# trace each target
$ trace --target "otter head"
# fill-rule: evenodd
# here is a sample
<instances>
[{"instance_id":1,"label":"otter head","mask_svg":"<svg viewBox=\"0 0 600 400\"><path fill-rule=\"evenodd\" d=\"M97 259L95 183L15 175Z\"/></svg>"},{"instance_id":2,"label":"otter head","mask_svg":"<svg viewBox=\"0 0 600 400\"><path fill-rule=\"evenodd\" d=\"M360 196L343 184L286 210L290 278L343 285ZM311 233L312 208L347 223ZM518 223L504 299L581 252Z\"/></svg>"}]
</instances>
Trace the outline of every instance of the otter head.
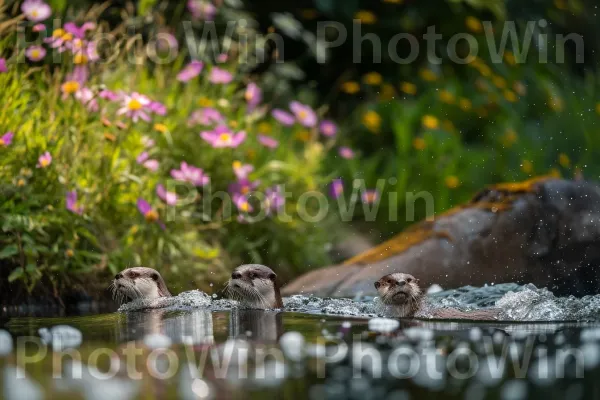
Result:
<instances>
[{"instance_id":1,"label":"otter head","mask_svg":"<svg viewBox=\"0 0 600 400\"><path fill-rule=\"evenodd\" d=\"M115 276L111 286L115 298L121 302L125 300L132 300L139 299L152 300L163 297L172 297L161 275L154 269L142 267L136 267L124 270Z\"/></svg>"},{"instance_id":2,"label":"otter head","mask_svg":"<svg viewBox=\"0 0 600 400\"><path fill-rule=\"evenodd\" d=\"M243 265L235 269L227 285L227 294L232 298L251 308L264 309L282 308L283 306L276 274L269 268L265 266L256 264Z\"/></svg>"},{"instance_id":3,"label":"otter head","mask_svg":"<svg viewBox=\"0 0 600 400\"><path fill-rule=\"evenodd\" d=\"M401 273L395 273L384 276L375 283L375 287L380 295L381 302L389 308L396 317L413 317L421 306L423 294L419 286L419 280L415 279L412 275Z\"/></svg>"}]
</instances>

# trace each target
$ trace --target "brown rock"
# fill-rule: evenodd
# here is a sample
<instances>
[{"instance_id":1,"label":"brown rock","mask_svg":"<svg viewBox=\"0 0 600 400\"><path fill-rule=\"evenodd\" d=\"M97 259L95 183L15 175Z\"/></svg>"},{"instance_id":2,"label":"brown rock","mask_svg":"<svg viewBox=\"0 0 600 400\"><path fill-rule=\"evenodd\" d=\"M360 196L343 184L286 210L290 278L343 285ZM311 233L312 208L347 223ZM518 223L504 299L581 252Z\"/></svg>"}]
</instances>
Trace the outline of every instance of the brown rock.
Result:
<instances>
[{"instance_id":1,"label":"brown rock","mask_svg":"<svg viewBox=\"0 0 600 400\"><path fill-rule=\"evenodd\" d=\"M435 218L434 222L421 222L379 246L352 259L343 265L324 268L305 274L283 288L282 294L309 293L321 296L338 296L351 297L360 293L376 295L373 283L384 275L395 272L409 273L420 279L423 287L436 283L445 288L513 282L522 284L529 283L548 288L560 294L596 294L600 262L600 188L593 183L548 179L538 179L521 183L490 186L475 196L472 201Z\"/></svg>"}]
</instances>

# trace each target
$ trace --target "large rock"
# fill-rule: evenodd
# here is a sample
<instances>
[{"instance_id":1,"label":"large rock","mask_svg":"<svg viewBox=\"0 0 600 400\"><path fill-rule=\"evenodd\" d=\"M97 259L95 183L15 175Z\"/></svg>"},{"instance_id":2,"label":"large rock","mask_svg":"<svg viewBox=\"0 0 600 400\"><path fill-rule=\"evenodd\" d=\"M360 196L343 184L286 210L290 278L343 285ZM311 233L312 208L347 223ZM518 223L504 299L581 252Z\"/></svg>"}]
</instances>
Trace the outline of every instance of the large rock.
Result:
<instances>
[{"instance_id":1,"label":"large rock","mask_svg":"<svg viewBox=\"0 0 600 400\"><path fill-rule=\"evenodd\" d=\"M577 182L553 179L539 179L520 183L496 185L483 190L469 202L429 221L421 222L381 245L350 260L343 265L324 268L305 274L283 288L283 294L310 293L321 296L354 296L358 294L376 294L373 283L383 275L394 272L409 273L420 279L422 288L435 283L445 288L513 282L547 287L556 293L581 295L599 292L598 278L600 262L600 188L594 184L581 181Z\"/></svg>"}]
</instances>

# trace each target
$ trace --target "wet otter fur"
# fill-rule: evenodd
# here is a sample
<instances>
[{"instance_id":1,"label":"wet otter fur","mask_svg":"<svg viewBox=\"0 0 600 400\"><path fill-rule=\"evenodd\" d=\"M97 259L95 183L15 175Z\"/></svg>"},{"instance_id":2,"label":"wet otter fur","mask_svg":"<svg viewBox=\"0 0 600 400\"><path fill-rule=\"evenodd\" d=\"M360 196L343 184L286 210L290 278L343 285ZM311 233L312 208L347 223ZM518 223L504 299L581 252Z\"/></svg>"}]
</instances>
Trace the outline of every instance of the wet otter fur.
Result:
<instances>
[{"instance_id":1,"label":"wet otter fur","mask_svg":"<svg viewBox=\"0 0 600 400\"><path fill-rule=\"evenodd\" d=\"M152 300L164 297L172 297L162 277L159 272L153 269L144 267L133 267L125 270L116 275L110 286L113 293L113 298L120 303L137 299Z\"/></svg>"},{"instance_id":2,"label":"wet otter fur","mask_svg":"<svg viewBox=\"0 0 600 400\"><path fill-rule=\"evenodd\" d=\"M277 279L277 275L269 268L263 265L255 264L250 264L237 267L232 274L231 278L228 282L225 290L229 297L238 301L246 307L256 309L276 309L283 308L283 303L280 292L280 287Z\"/></svg>"},{"instance_id":3,"label":"wet otter fur","mask_svg":"<svg viewBox=\"0 0 600 400\"><path fill-rule=\"evenodd\" d=\"M380 299L385 308L384 312L390 317L403 318L457 319L474 320L484 321L491 320L497 320L499 315L499 310L480 310L469 312L464 312L451 308L433 308L426 304L425 299L425 295L422 291L419 285L419 280L410 274L398 273L392 273L381 278L375 283L375 287L380 295Z\"/></svg>"}]
</instances>

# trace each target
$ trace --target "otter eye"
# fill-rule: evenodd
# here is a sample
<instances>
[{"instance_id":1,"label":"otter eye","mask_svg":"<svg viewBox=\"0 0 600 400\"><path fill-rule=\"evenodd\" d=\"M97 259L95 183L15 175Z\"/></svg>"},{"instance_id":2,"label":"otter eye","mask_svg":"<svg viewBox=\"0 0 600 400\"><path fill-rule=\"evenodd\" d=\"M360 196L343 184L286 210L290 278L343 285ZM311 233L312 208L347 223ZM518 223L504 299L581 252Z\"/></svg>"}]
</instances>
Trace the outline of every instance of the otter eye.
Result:
<instances>
[{"instance_id":1,"label":"otter eye","mask_svg":"<svg viewBox=\"0 0 600 400\"><path fill-rule=\"evenodd\" d=\"M252 272L251 271L248 275L249 279L252 280L256 278L256 274Z\"/></svg>"},{"instance_id":2,"label":"otter eye","mask_svg":"<svg viewBox=\"0 0 600 400\"><path fill-rule=\"evenodd\" d=\"M153 273L151 277L153 277L151 278L156 281L160 278L159 277L157 273Z\"/></svg>"},{"instance_id":3,"label":"otter eye","mask_svg":"<svg viewBox=\"0 0 600 400\"><path fill-rule=\"evenodd\" d=\"M270 273L272 274L269 274L268 278L272 281L275 281L276 279L276 275L274 273Z\"/></svg>"},{"instance_id":4,"label":"otter eye","mask_svg":"<svg viewBox=\"0 0 600 400\"><path fill-rule=\"evenodd\" d=\"M407 283L411 283L412 282L412 278L407 278L406 281Z\"/></svg>"},{"instance_id":5,"label":"otter eye","mask_svg":"<svg viewBox=\"0 0 600 400\"><path fill-rule=\"evenodd\" d=\"M137 273L132 271L132 272L129 273L129 277L133 279L138 277L140 275Z\"/></svg>"}]
</instances>

